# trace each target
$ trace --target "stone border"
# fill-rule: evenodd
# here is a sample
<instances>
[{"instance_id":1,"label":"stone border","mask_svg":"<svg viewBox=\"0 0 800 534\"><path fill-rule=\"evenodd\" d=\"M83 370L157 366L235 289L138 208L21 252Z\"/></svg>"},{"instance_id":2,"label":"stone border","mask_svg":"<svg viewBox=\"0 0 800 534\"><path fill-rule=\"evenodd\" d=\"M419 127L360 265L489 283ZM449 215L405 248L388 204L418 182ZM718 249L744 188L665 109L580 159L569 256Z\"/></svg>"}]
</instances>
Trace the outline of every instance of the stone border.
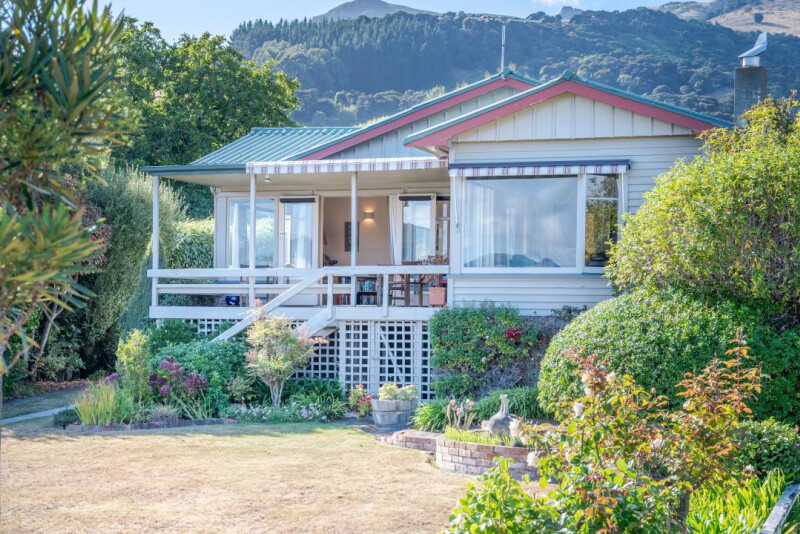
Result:
<instances>
[{"instance_id":1,"label":"stone border","mask_svg":"<svg viewBox=\"0 0 800 534\"><path fill-rule=\"evenodd\" d=\"M73 424L68 426L67 430L77 433L88 434L99 433L103 432L160 429L215 425L239 424L239 420L224 418L211 418L213 419L191 420L178 420L174 422L151 422L113 425L91 425Z\"/></svg>"},{"instance_id":2,"label":"stone border","mask_svg":"<svg viewBox=\"0 0 800 534\"><path fill-rule=\"evenodd\" d=\"M436 440L441 434L410 429L408 430L403 430L393 433L387 442L393 445L422 451L429 453L435 453L436 449Z\"/></svg>"},{"instance_id":3,"label":"stone border","mask_svg":"<svg viewBox=\"0 0 800 534\"><path fill-rule=\"evenodd\" d=\"M538 478L538 471L536 467L528 466L527 459L530 450L526 448L455 441L439 436L436 441L436 451L435 458L437 467L446 471L472 475L481 475L496 465L494 457L504 457L510 459L509 471L512 477L519 479L528 474L531 478Z\"/></svg>"}]
</instances>

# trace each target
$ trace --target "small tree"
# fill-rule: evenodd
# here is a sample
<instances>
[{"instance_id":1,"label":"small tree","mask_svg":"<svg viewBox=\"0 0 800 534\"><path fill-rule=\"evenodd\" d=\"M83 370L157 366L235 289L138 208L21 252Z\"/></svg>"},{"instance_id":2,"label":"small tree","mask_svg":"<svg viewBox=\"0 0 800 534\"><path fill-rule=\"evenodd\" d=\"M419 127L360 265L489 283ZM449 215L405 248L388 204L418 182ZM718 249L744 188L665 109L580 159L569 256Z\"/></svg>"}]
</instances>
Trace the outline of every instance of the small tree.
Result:
<instances>
[{"instance_id":1,"label":"small tree","mask_svg":"<svg viewBox=\"0 0 800 534\"><path fill-rule=\"evenodd\" d=\"M270 388L273 407L279 407L284 383L299 369L304 368L314 350L313 345L319 343L327 343L327 339L310 337L305 324L294 329L289 318L278 316L270 316L259 308L254 312L254 320L247 332L247 339L252 348L246 355L249 369Z\"/></svg>"},{"instance_id":2,"label":"small tree","mask_svg":"<svg viewBox=\"0 0 800 534\"><path fill-rule=\"evenodd\" d=\"M151 391L148 383L152 369L150 364L149 341L147 336L139 330L133 330L124 341L120 340L116 355L117 356L116 369L122 384L133 396L139 402L149 398Z\"/></svg>"}]
</instances>

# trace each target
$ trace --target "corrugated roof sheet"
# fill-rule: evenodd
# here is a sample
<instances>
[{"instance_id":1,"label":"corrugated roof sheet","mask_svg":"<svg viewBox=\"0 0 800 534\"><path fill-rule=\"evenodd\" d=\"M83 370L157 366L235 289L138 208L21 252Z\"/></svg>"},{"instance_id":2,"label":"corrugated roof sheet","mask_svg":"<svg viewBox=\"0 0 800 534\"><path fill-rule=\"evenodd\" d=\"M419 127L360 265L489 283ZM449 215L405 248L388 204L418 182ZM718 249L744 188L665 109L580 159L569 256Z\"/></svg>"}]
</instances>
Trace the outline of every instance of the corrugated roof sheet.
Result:
<instances>
[{"instance_id":1,"label":"corrugated roof sheet","mask_svg":"<svg viewBox=\"0 0 800 534\"><path fill-rule=\"evenodd\" d=\"M280 161L296 153L338 138L358 129L354 127L284 127L282 128L254 128L245 136L191 163L192 166L244 165L248 162L257 161Z\"/></svg>"}]
</instances>

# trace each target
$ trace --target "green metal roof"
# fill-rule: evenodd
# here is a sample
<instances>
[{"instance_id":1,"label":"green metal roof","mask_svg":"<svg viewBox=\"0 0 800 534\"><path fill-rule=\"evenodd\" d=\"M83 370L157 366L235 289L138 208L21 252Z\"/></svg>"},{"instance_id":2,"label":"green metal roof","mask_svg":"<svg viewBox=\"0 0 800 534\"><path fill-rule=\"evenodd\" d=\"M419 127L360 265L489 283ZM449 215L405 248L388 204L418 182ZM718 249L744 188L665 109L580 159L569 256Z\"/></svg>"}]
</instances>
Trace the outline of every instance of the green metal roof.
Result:
<instances>
[{"instance_id":1,"label":"green metal roof","mask_svg":"<svg viewBox=\"0 0 800 534\"><path fill-rule=\"evenodd\" d=\"M215 151L191 163L191 167L204 166L243 165L249 162L258 161L278 161L286 159L295 153L338 138L357 129L353 127L285 127L281 128L253 128L250 133Z\"/></svg>"},{"instance_id":2,"label":"green metal roof","mask_svg":"<svg viewBox=\"0 0 800 534\"><path fill-rule=\"evenodd\" d=\"M701 121L720 127L733 128L733 123L708 115L665 103L633 93L586 79L570 71L565 71L562 75L547 82L494 103L407 136L404 140L405 144L427 136L433 133L447 128L522 99L565 81L571 81L606 92Z\"/></svg>"},{"instance_id":3,"label":"green metal roof","mask_svg":"<svg viewBox=\"0 0 800 534\"><path fill-rule=\"evenodd\" d=\"M332 139L292 154L290 159L298 159L334 144L377 128L410 114L438 103L442 101L477 88L500 79L509 78L527 83L535 87L539 82L531 78L514 72L510 68L506 67L504 71L496 74L484 79L462 87L437 97L420 103L393 115L387 117L363 127L357 128L338 139Z\"/></svg>"}]
</instances>

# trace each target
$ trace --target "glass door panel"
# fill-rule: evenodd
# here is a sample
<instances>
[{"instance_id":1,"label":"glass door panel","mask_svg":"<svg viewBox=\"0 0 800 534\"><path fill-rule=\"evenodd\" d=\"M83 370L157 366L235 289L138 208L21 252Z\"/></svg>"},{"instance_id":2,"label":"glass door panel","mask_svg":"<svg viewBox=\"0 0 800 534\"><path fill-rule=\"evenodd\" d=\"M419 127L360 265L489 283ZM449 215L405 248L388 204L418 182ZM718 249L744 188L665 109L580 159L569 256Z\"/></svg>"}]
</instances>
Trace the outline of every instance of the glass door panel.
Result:
<instances>
[{"instance_id":1,"label":"glass door panel","mask_svg":"<svg viewBox=\"0 0 800 534\"><path fill-rule=\"evenodd\" d=\"M226 256L226 265L231 268L249 268L250 209L250 199L230 199L228 207L228 234ZM274 267L276 242L275 237L275 226L276 216L274 199L256 199L256 239L255 248L257 268L265 268Z\"/></svg>"},{"instance_id":2,"label":"glass door panel","mask_svg":"<svg viewBox=\"0 0 800 534\"><path fill-rule=\"evenodd\" d=\"M419 261L431 255L432 224L431 199L423 199L417 198L404 200L401 196L402 206L402 260L406 262Z\"/></svg>"},{"instance_id":3,"label":"glass door panel","mask_svg":"<svg viewBox=\"0 0 800 534\"><path fill-rule=\"evenodd\" d=\"M294 268L312 268L314 264L314 249L313 245L314 233L314 202L283 202L284 211L283 232L283 266Z\"/></svg>"}]
</instances>

